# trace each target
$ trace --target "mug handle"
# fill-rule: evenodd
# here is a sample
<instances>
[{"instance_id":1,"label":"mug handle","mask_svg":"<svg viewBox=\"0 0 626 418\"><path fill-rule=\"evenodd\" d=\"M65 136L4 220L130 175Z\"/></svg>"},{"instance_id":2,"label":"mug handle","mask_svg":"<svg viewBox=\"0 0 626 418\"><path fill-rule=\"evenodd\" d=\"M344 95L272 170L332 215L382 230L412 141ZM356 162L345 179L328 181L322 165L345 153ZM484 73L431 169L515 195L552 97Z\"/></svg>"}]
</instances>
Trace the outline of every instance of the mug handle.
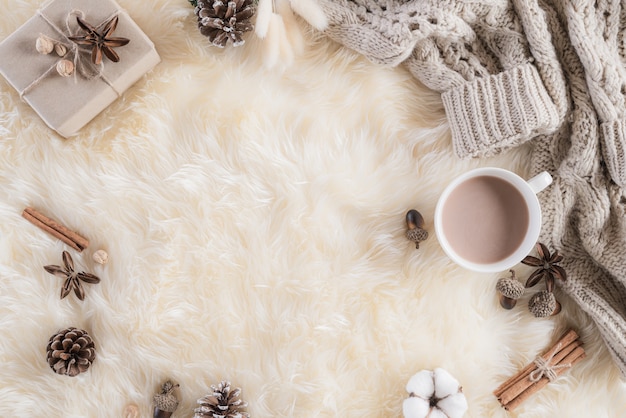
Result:
<instances>
[{"instance_id":1,"label":"mug handle","mask_svg":"<svg viewBox=\"0 0 626 418\"><path fill-rule=\"evenodd\" d=\"M551 184L553 180L552 176L546 171L544 171L529 179L527 182L535 194L539 193Z\"/></svg>"}]
</instances>

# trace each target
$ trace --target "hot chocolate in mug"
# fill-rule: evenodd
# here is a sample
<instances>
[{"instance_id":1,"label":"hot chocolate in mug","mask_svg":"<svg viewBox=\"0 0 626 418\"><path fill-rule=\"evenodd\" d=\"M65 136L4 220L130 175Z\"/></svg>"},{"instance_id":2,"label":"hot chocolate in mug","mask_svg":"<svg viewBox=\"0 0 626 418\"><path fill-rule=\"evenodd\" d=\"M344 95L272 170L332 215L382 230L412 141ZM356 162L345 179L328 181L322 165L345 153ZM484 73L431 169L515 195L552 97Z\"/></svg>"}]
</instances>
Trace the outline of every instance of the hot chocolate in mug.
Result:
<instances>
[{"instance_id":1,"label":"hot chocolate in mug","mask_svg":"<svg viewBox=\"0 0 626 418\"><path fill-rule=\"evenodd\" d=\"M486 273L504 271L521 262L532 250L539 237L542 222L540 205L536 195L552 183L552 178L549 173L543 172L527 181L511 171L499 168L486 167L472 170L458 177L448 185L438 200L435 212L435 230L437 238L445 253L457 264L471 270Z\"/></svg>"}]
</instances>

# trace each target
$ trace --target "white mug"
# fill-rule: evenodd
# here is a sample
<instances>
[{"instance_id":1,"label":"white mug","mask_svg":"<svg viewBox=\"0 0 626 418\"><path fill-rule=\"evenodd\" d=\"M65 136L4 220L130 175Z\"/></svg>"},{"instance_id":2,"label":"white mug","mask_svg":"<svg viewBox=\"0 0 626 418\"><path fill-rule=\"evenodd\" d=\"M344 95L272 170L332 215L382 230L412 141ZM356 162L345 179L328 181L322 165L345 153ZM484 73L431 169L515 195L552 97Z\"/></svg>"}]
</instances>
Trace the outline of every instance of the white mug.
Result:
<instances>
[{"instance_id":1,"label":"white mug","mask_svg":"<svg viewBox=\"0 0 626 418\"><path fill-rule=\"evenodd\" d=\"M486 167L471 170L453 180L445 189L438 200L435 212L435 233L442 248L449 258L457 264L470 270L485 273L505 271L519 263L531 252L539 237L542 221L540 205L536 194L551 184L552 178L549 173L543 172L527 181L511 171L499 168Z\"/></svg>"}]
</instances>

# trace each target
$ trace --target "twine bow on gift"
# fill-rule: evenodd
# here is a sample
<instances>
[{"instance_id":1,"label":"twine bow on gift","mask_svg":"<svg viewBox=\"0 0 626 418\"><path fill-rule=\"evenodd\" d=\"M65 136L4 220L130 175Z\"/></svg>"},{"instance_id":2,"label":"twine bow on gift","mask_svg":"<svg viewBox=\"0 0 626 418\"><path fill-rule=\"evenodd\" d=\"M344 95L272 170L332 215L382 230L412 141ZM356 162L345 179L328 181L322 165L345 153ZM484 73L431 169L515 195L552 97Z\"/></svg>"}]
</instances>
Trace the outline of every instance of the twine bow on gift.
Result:
<instances>
[{"instance_id":1,"label":"twine bow on gift","mask_svg":"<svg viewBox=\"0 0 626 418\"><path fill-rule=\"evenodd\" d=\"M534 360L534 364L538 367L533 371L529 374L529 380L534 383L538 382L544 377L548 378L549 381L553 381L558 377L557 370L567 368L569 368L573 365L568 363L564 364L560 364L550 365L550 363L556 354L561 348L561 343L558 343L546 358L539 356Z\"/></svg>"},{"instance_id":2,"label":"twine bow on gift","mask_svg":"<svg viewBox=\"0 0 626 418\"><path fill-rule=\"evenodd\" d=\"M92 52L79 47L79 43L71 39L77 37L72 29L71 21L77 21L77 18L84 19L85 15L83 11L76 9L72 9L68 14L64 23L64 28L59 27L56 23L51 20L44 14L38 11L38 15L64 40L60 41L53 41L64 46L68 49L66 57L71 55L75 70L73 74L75 84L77 81L77 74L79 74L88 81L98 78L111 87L119 98L122 94L109 79L104 75L104 66L103 61L96 65L92 61ZM46 71L20 92L21 98L38 85L56 69L57 64L53 63ZM119 15L119 11L116 11L95 28L96 30L106 25Z\"/></svg>"}]
</instances>

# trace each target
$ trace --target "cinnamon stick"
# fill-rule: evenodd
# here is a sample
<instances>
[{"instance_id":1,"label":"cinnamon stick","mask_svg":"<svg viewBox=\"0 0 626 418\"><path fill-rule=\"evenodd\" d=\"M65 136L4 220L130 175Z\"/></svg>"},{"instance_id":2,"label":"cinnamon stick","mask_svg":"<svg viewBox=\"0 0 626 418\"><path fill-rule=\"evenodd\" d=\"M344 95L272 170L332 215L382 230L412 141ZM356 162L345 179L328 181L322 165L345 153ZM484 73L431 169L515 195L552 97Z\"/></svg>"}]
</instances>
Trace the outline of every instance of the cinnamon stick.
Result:
<instances>
[{"instance_id":1,"label":"cinnamon stick","mask_svg":"<svg viewBox=\"0 0 626 418\"><path fill-rule=\"evenodd\" d=\"M518 407L522 403L528 399L528 398L547 385L550 381L547 377L543 377L537 382L536 382L519 395L504 406L505 409L510 411ZM561 365L567 364L571 365L571 367L555 369L555 373L558 377L586 357L585 351L582 347L578 347L561 361Z\"/></svg>"},{"instance_id":2,"label":"cinnamon stick","mask_svg":"<svg viewBox=\"0 0 626 418\"><path fill-rule=\"evenodd\" d=\"M30 222L62 241L79 252L88 247L90 241L55 221L47 217L33 208L28 207L23 210L22 216Z\"/></svg>"},{"instance_id":3,"label":"cinnamon stick","mask_svg":"<svg viewBox=\"0 0 626 418\"><path fill-rule=\"evenodd\" d=\"M531 379L530 375L533 370L537 368L533 361L531 364L533 366L530 372L524 376L503 393L499 398L502 405L506 405L522 393L535 384ZM580 340L576 340L554 354L548 365L553 366L561 364L567 356L577 349L582 349ZM553 348L541 357L547 362L550 355L551 356ZM556 370L563 370L561 367Z\"/></svg>"},{"instance_id":4,"label":"cinnamon stick","mask_svg":"<svg viewBox=\"0 0 626 418\"><path fill-rule=\"evenodd\" d=\"M532 372L536 368L535 364L531 362L524 368L503 383L493 392L499 399L503 393L519 381L522 380ZM571 343L578 339L578 335L574 330L570 330L562 336L555 344L552 348L542 355L545 361L550 352L559 344L561 344L561 349L566 348Z\"/></svg>"}]
</instances>

